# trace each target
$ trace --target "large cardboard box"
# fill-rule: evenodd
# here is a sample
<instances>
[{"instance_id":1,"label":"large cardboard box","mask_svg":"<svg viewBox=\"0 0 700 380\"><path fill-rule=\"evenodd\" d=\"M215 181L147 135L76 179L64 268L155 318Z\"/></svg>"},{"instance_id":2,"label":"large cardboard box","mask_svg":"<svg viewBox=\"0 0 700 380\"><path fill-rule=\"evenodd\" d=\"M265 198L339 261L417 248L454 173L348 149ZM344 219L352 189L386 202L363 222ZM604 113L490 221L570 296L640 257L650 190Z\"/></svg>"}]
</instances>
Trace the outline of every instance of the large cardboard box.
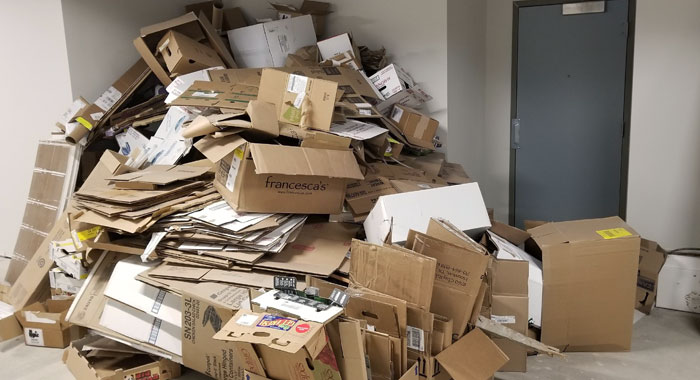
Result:
<instances>
[{"instance_id":1,"label":"large cardboard box","mask_svg":"<svg viewBox=\"0 0 700 380\"><path fill-rule=\"evenodd\" d=\"M158 60L155 55L159 43L165 34L172 30L180 33L196 41L204 41L212 47L227 66L231 68L237 67L232 56L210 22L206 17L199 17L192 12L182 16L156 24L141 28L140 36L135 39L133 43L140 55L153 72L165 86L169 85L172 81L165 65L165 63Z\"/></svg>"},{"instance_id":2,"label":"large cardboard box","mask_svg":"<svg viewBox=\"0 0 700 380\"><path fill-rule=\"evenodd\" d=\"M93 335L73 342L64 351L62 360L74 377L79 380L121 380L128 379L151 380L171 380L179 377L181 372L180 365L167 359L155 357L144 353L140 354L124 355L124 357L113 357L89 356L90 351L84 349L89 345L108 338Z\"/></svg>"},{"instance_id":3,"label":"large cardboard box","mask_svg":"<svg viewBox=\"0 0 700 380\"><path fill-rule=\"evenodd\" d=\"M162 56L172 77L190 73L212 67L223 66L225 65L215 50L190 38L183 34L172 30L165 34L158 44L158 50Z\"/></svg>"},{"instance_id":4,"label":"large cardboard box","mask_svg":"<svg viewBox=\"0 0 700 380\"><path fill-rule=\"evenodd\" d=\"M183 364L187 367L219 380L243 380L243 375L237 352L233 343L213 339L213 337L234 314L237 310L250 309L249 290L224 284L208 283L204 282L196 285L193 289L183 292L182 299L182 340Z\"/></svg>"},{"instance_id":5,"label":"large cardboard box","mask_svg":"<svg viewBox=\"0 0 700 380\"><path fill-rule=\"evenodd\" d=\"M238 211L257 212L319 214L336 214L341 212L344 198L347 179L363 179L362 175L352 152L348 150L334 150L251 143L232 148L233 151L220 161L214 185L229 205Z\"/></svg>"},{"instance_id":6,"label":"large cardboard box","mask_svg":"<svg viewBox=\"0 0 700 380\"><path fill-rule=\"evenodd\" d=\"M425 232L431 217L440 217L448 220L461 230L473 237L488 229L491 225L478 184L474 183L443 187L418 191L381 196L365 221L364 225L368 241L377 244L383 243L391 233L389 239L391 243L405 242L410 229L420 232Z\"/></svg>"},{"instance_id":7,"label":"large cardboard box","mask_svg":"<svg viewBox=\"0 0 700 380\"><path fill-rule=\"evenodd\" d=\"M437 131L439 125L438 121L423 114L416 110L400 104L396 104L391 114L391 118L396 124L398 128L409 142L427 149L434 149L433 139Z\"/></svg>"},{"instance_id":8,"label":"large cardboard box","mask_svg":"<svg viewBox=\"0 0 700 380\"><path fill-rule=\"evenodd\" d=\"M666 251L654 241L642 239L641 245L637 283L636 309L645 313L649 314L656 300L658 289L658 283L659 273L664 265L667 255Z\"/></svg>"},{"instance_id":9,"label":"large cardboard box","mask_svg":"<svg viewBox=\"0 0 700 380\"><path fill-rule=\"evenodd\" d=\"M231 49L236 60L240 67L246 68L269 67L283 67L288 54L293 53L305 46L315 45L317 41L311 15L297 17L268 22L230 30L227 33Z\"/></svg>"},{"instance_id":10,"label":"large cardboard box","mask_svg":"<svg viewBox=\"0 0 700 380\"><path fill-rule=\"evenodd\" d=\"M72 298L65 300L48 300L42 303L34 303L15 313L17 319L24 330L25 342L27 345L44 347L65 348L70 342L83 336L86 332L85 328L71 324L64 319L73 300Z\"/></svg>"},{"instance_id":11,"label":"large cardboard box","mask_svg":"<svg viewBox=\"0 0 700 380\"><path fill-rule=\"evenodd\" d=\"M527 243L528 250L537 256L541 253L543 268L542 343L568 351L625 351L630 349L640 244L640 237L633 229L618 217L549 223L529 230L533 239Z\"/></svg>"}]
</instances>

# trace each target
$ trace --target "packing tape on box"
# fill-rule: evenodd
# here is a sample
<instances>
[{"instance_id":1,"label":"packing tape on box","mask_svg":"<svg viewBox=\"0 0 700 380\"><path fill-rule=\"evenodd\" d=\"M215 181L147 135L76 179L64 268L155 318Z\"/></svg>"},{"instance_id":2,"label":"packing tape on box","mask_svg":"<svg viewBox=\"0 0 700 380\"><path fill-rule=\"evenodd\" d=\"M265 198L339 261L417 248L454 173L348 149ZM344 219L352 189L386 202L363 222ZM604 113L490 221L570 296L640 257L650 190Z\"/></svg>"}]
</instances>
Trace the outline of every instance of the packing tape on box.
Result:
<instances>
[{"instance_id":1,"label":"packing tape on box","mask_svg":"<svg viewBox=\"0 0 700 380\"><path fill-rule=\"evenodd\" d=\"M415 132L413 137L420 138L418 139L422 138L427 128L430 121L430 118L424 116L423 118L422 116L416 126Z\"/></svg>"}]
</instances>

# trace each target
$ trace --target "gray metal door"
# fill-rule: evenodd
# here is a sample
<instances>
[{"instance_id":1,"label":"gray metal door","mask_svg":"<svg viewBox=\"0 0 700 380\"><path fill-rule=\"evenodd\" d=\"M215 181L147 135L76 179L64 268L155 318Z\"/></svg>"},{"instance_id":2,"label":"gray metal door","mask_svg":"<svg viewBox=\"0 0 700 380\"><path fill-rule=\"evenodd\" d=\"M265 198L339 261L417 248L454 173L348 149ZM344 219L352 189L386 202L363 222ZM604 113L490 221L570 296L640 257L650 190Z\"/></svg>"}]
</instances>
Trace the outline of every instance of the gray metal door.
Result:
<instances>
[{"instance_id":1,"label":"gray metal door","mask_svg":"<svg viewBox=\"0 0 700 380\"><path fill-rule=\"evenodd\" d=\"M610 0L605 2L605 12L563 15L563 5L522 6L516 8L516 50L514 54L516 68L511 160L511 222L522 228L525 219L556 221L619 215L621 211L621 169L623 161L623 139L628 21L628 0Z\"/></svg>"}]
</instances>

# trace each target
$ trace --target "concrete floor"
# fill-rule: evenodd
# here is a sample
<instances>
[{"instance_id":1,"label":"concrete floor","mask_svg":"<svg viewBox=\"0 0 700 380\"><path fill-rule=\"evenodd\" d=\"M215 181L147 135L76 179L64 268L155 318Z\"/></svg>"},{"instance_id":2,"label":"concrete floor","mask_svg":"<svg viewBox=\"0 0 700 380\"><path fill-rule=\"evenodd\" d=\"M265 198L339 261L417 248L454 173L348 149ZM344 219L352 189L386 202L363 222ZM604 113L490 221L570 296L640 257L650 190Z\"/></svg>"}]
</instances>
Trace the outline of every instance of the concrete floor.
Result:
<instances>
[{"instance_id":1,"label":"concrete floor","mask_svg":"<svg viewBox=\"0 0 700 380\"><path fill-rule=\"evenodd\" d=\"M537 379L550 380L635 379L700 379L700 314L693 314L660 309L655 309L650 316L645 316L635 324L632 351L625 353L572 353L564 360L540 356L528 358L528 373L498 373L495 379L504 380ZM62 350L24 346L19 338L0 344L0 379L34 379L73 380L72 376L61 361ZM207 377L189 370L180 379L191 380L207 379Z\"/></svg>"}]
</instances>

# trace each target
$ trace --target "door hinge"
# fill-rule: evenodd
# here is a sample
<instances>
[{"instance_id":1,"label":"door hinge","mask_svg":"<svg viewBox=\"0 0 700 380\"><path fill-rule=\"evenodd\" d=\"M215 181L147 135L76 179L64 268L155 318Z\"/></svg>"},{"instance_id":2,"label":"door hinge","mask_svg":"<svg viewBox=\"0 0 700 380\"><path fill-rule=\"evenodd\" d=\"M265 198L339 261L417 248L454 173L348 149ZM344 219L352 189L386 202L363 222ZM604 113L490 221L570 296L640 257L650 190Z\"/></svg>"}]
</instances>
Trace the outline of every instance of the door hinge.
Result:
<instances>
[{"instance_id":1,"label":"door hinge","mask_svg":"<svg viewBox=\"0 0 700 380\"><path fill-rule=\"evenodd\" d=\"M511 119L511 149L520 149L520 119Z\"/></svg>"}]
</instances>

